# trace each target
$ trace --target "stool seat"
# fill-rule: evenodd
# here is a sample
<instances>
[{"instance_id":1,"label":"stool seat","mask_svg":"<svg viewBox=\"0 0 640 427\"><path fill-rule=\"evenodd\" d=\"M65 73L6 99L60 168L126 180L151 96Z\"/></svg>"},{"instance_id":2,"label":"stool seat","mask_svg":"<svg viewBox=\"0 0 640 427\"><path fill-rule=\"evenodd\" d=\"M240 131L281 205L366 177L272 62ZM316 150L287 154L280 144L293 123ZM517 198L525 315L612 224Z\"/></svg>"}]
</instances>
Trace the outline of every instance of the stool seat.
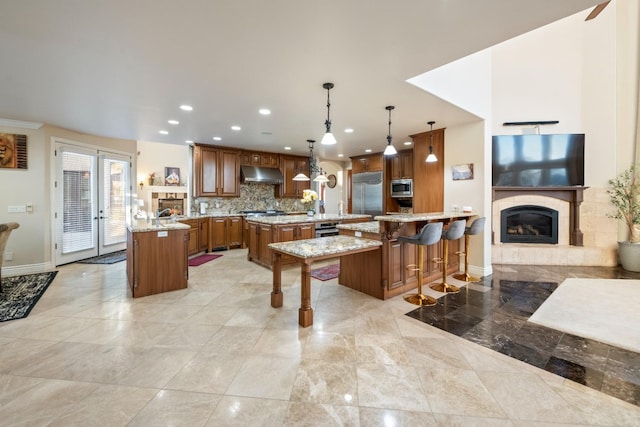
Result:
<instances>
[{"instance_id":1,"label":"stool seat","mask_svg":"<svg viewBox=\"0 0 640 427\"><path fill-rule=\"evenodd\" d=\"M459 292L459 288L446 282L448 259L448 251L449 241L461 239L464 234L466 227L466 222L463 218L452 222L447 229L443 231L441 239L444 240L443 245L443 258L434 258L433 262L440 263L442 264L442 282L440 282L430 285L431 289L441 292L448 293L454 293Z\"/></svg>"},{"instance_id":2,"label":"stool seat","mask_svg":"<svg viewBox=\"0 0 640 427\"><path fill-rule=\"evenodd\" d=\"M419 233L413 236L401 236L397 238L399 242L418 245L418 262L417 267L413 265L408 265L407 268L415 268L418 272L418 285L417 294L406 295L404 298L406 301L416 305L425 306L435 305L437 301L432 297L422 294L423 271L424 257L424 247L438 242L441 238L443 226L441 222L427 223Z\"/></svg>"},{"instance_id":3,"label":"stool seat","mask_svg":"<svg viewBox=\"0 0 640 427\"><path fill-rule=\"evenodd\" d=\"M469 249L469 236L479 234L483 232L486 220L486 217L475 218L470 227L466 227L464 235L465 239L465 250L457 253L465 256L465 262L464 273L453 275L454 278L460 280L467 282L480 282L481 279L477 277L471 276L468 271L468 263L470 250Z\"/></svg>"}]
</instances>

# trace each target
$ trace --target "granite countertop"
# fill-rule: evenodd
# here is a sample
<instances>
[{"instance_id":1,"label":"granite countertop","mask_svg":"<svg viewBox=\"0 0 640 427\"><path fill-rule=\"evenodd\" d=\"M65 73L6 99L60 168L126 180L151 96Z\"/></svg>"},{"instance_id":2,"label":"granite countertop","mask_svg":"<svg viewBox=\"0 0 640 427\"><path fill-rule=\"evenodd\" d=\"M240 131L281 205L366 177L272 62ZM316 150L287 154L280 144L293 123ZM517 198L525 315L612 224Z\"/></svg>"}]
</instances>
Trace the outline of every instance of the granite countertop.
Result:
<instances>
[{"instance_id":1,"label":"granite countertop","mask_svg":"<svg viewBox=\"0 0 640 427\"><path fill-rule=\"evenodd\" d=\"M466 218L478 215L472 212L435 212L433 213L423 213L403 214L399 214L375 216L374 220L380 221L404 223L411 222L431 221L456 218Z\"/></svg>"},{"instance_id":2,"label":"granite countertop","mask_svg":"<svg viewBox=\"0 0 640 427\"><path fill-rule=\"evenodd\" d=\"M192 228L189 225L178 222L174 222L170 220L160 220L159 225L153 225L155 224L154 220L138 219L127 225L127 228L132 232L166 231L169 230L188 229Z\"/></svg>"},{"instance_id":3,"label":"granite countertop","mask_svg":"<svg viewBox=\"0 0 640 427\"><path fill-rule=\"evenodd\" d=\"M341 221L351 219L364 219L371 220L371 215L351 214L342 215L334 214L317 214L312 216L304 215L292 215L270 216L261 216L248 218L249 221L273 225L303 223L329 221Z\"/></svg>"},{"instance_id":4,"label":"granite countertop","mask_svg":"<svg viewBox=\"0 0 640 427\"><path fill-rule=\"evenodd\" d=\"M380 233L380 225L378 221L368 221L370 222L365 222L344 224L340 224L335 227L339 229L357 231L369 233Z\"/></svg>"},{"instance_id":5,"label":"granite countertop","mask_svg":"<svg viewBox=\"0 0 640 427\"><path fill-rule=\"evenodd\" d=\"M382 242L377 240L358 238L349 236L339 235L326 237L292 241L274 243L270 243L268 247L299 258L310 258L343 253L348 251L357 250L382 246Z\"/></svg>"}]
</instances>

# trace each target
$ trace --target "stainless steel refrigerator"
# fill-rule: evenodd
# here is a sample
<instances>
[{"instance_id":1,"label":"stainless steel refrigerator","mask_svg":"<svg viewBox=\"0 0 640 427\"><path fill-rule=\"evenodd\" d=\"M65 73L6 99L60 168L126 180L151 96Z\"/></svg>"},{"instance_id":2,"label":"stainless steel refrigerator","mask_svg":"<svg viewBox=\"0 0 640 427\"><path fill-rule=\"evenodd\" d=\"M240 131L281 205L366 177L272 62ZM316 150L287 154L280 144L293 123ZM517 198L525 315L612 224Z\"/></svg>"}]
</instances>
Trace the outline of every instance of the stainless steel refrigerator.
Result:
<instances>
[{"instance_id":1,"label":"stainless steel refrigerator","mask_svg":"<svg viewBox=\"0 0 640 427\"><path fill-rule=\"evenodd\" d=\"M352 175L352 213L357 214L366 214L374 216L383 214L383 172L365 172L363 173L357 173Z\"/></svg>"}]
</instances>

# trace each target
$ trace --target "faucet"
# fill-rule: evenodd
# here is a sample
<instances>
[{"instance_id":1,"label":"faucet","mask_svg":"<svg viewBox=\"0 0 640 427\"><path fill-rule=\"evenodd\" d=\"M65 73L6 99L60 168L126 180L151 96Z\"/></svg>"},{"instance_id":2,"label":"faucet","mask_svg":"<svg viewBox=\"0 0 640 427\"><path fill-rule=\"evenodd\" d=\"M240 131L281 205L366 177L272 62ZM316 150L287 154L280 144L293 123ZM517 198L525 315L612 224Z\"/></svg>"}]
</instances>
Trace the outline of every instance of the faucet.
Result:
<instances>
[{"instance_id":1,"label":"faucet","mask_svg":"<svg viewBox=\"0 0 640 427\"><path fill-rule=\"evenodd\" d=\"M161 211L158 209L156 210L155 221L155 226L159 226L160 224L159 219L162 214L169 212L171 212L171 210L170 208L166 208Z\"/></svg>"}]
</instances>

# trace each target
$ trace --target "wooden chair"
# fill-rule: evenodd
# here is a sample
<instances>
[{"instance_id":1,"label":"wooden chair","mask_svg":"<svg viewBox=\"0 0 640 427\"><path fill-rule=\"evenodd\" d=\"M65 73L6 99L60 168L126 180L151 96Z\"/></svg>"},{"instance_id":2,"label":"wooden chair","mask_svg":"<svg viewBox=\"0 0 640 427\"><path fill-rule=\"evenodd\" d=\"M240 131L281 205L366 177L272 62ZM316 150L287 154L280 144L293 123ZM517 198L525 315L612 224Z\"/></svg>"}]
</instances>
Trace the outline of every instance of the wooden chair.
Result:
<instances>
[{"instance_id":1,"label":"wooden chair","mask_svg":"<svg viewBox=\"0 0 640 427\"><path fill-rule=\"evenodd\" d=\"M18 228L19 224L15 222L6 223L0 224L0 272L2 267L4 256L4 252L6 244L12 231L13 230ZM2 292L2 280L0 275L0 292Z\"/></svg>"}]
</instances>

